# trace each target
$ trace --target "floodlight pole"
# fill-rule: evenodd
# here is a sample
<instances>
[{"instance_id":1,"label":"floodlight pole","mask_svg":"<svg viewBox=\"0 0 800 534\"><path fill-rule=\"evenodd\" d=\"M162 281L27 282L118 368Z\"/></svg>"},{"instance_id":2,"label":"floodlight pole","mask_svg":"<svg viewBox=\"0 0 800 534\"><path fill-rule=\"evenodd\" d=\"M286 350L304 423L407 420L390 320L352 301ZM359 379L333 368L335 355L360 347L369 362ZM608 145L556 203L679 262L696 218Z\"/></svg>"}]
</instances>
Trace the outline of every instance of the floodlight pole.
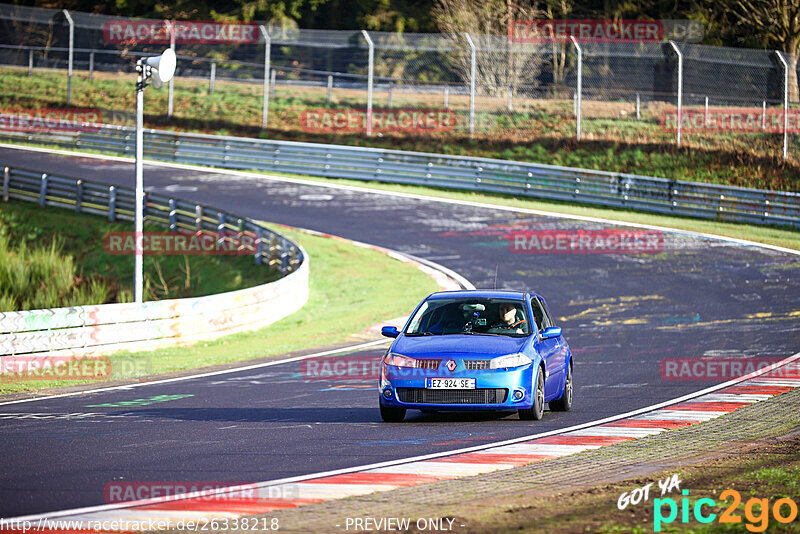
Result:
<instances>
[{"instance_id":1,"label":"floodlight pole","mask_svg":"<svg viewBox=\"0 0 800 534\"><path fill-rule=\"evenodd\" d=\"M469 127L470 137L472 137L474 133L475 119L475 103L476 81L476 47L469 33L465 33L464 35L470 47L471 52L470 61L470 92L469 115Z\"/></svg>"},{"instance_id":2,"label":"floodlight pole","mask_svg":"<svg viewBox=\"0 0 800 534\"><path fill-rule=\"evenodd\" d=\"M676 143L680 148L681 142L682 116L682 103L683 81L683 56L680 50L674 41L669 41L669 43L677 55L678 61L678 77L677 100L677 132Z\"/></svg>"},{"instance_id":3,"label":"floodlight pole","mask_svg":"<svg viewBox=\"0 0 800 534\"><path fill-rule=\"evenodd\" d=\"M265 42L265 53L264 68L263 91L262 126L262 129L266 129L268 125L269 109L269 97L270 99L269 84L270 65L271 57L271 39L269 34L264 25L260 25L259 28Z\"/></svg>"},{"instance_id":4,"label":"floodlight pole","mask_svg":"<svg viewBox=\"0 0 800 534\"><path fill-rule=\"evenodd\" d=\"M74 46L74 22L69 12L64 8L63 13L69 25L69 38L68 61L68 77L67 100L67 106L71 105L72 84L73 72Z\"/></svg>"},{"instance_id":5,"label":"floodlight pole","mask_svg":"<svg viewBox=\"0 0 800 534\"><path fill-rule=\"evenodd\" d=\"M583 51L574 35L570 35L570 38L574 46L577 53L577 70L576 93L576 101L575 105L576 111L576 140L581 141L582 101L582 73Z\"/></svg>"},{"instance_id":6,"label":"floodlight pole","mask_svg":"<svg viewBox=\"0 0 800 534\"><path fill-rule=\"evenodd\" d=\"M788 121L789 99L789 72L790 72L788 63L785 59L780 51L775 51L776 54L783 66L784 74L784 80L783 103L784 110L783 115L784 124L783 128L784 132L783 147L783 160L786 161L788 157Z\"/></svg>"},{"instance_id":7,"label":"floodlight pole","mask_svg":"<svg viewBox=\"0 0 800 534\"><path fill-rule=\"evenodd\" d=\"M174 75L169 81L168 106L168 116L170 119L173 115L174 107ZM175 25L173 21L165 20L168 30L170 34L170 47L174 52L176 43L175 32Z\"/></svg>"},{"instance_id":8,"label":"floodlight pole","mask_svg":"<svg viewBox=\"0 0 800 534\"><path fill-rule=\"evenodd\" d=\"M135 159L135 260L134 280L135 303L141 305L143 301L143 198L144 194L143 187L143 95L146 77L145 72L146 66L141 58L136 65L137 74L136 97L136 136Z\"/></svg>"},{"instance_id":9,"label":"floodlight pole","mask_svg":"<svg viewBox=\"0 0 800 534\"><path fill-rule=\"evenodd\" d=\"M373 86L374 64L374 43L366 30L362 30L362 34L367 43L369 48L368 57L368 70L367 93L367 112L366 135L371 137L372 133Z\"/></svg>"}]
</instances>

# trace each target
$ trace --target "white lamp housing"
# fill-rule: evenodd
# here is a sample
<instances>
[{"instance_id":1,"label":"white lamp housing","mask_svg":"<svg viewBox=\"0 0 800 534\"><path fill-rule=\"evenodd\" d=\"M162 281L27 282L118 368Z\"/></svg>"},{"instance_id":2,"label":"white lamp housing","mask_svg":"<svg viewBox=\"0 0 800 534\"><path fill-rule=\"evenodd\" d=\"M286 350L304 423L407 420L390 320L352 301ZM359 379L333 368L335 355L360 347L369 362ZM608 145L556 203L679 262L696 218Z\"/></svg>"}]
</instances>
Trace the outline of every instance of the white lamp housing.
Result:
<instances>
[{"instance_id":1,"label":"white lamp housing","mask_svg":"<svg viewBox=\"0 0 800 534\"><path fill-rule=\"evenodd\" d=\"M154 57L150 57L145 60L145 65L150 67L150 76L153 87L157 89L170 81L174 75L176 67L176 56L173 49L167 48L160 56Z\"/></svg>"}]
</instances>

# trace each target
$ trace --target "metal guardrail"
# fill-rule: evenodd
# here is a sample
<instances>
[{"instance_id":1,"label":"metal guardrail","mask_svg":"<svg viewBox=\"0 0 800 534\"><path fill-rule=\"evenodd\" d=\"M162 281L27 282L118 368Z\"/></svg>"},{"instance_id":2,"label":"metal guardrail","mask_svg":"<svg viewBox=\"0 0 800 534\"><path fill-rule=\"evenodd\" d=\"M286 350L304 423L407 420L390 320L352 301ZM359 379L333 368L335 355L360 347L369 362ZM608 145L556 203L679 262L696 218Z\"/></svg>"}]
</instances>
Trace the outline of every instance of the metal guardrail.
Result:
<instances>
[{"instance_id":1,"label":"metal guardrail","mask_svg":"<svg viewBox=\"0 0 800 534\"><path fill-rule=\"evenodd\" d=\"M256 236L255 262L281 271L283 277L276 281L246 289L202 297L145 302L141 305L133 303L109 304L0 313L0 356L92 356L125 349L137 350L194 341L266 326L298 310L308 299L308 262L299 246L256 222L208 207L148 193L145 200L145 221L165 226L174 231L218 233L220 240L243 231ZM110 220L134 220L134 192L129 189L77 179L45 174L19 168L1 167L3 171L2 200L15 199L36 202L43 206L58 206L105 216Z\"/></svg>"},{"instance_id":2,"label":"metal guardrail","mask_svg":"<svg viewBox=\"0 0 800 534\"><path fill-rule=\"evenodd\" d=\"M144 130L144 154L149 159L220 167L427 186L513 195L728 221L800 227L800 193L752 189L659 178L630 174L483 158L432 154L373 148L255 139L153 130ZM50 133L0 131L0 139L20 142L31 142L131 156L135 153L135 130L129 127L98 125L85 131Z\"/></svg>"},{"instance_id":3,"label":"metal guardrail","mask_svg":"<svg viewBox=\"0 0 800 534\"><path fill-rule=\"evenodd\" d=\"M302 252L296 245L279 234L255 222L204 205L191 203L157 194L145 193L144 210L144 222L159 224L173 231L184 230L216 233L223 239L237 233L247 232L256 237L255 262L281 271L284 275L294 271L303 260ZM122 220L134 221L134 190L80 179L62 177L19 168L3 167L2 197L4 202L11 198L37 202L42 206L72 207L75 211L107 216L109 221Z\"/></svg>"}]
</instances>

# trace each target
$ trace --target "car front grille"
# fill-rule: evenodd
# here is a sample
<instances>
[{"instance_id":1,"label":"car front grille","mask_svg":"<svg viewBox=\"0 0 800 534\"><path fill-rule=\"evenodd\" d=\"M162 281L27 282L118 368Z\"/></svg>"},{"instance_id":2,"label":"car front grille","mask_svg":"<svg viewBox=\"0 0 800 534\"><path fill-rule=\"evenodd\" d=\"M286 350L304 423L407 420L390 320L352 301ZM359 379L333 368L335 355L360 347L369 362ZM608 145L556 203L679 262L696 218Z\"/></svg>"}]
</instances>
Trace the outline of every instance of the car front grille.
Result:
<instances>
[{"instance_id":1,"label":"car front grille","mask_svg":"<svg viewBox=\"0 0 800 534\"><path fill-rule=\"evenodd\" d=\"M489 360L464 360L464 365L467 370L484 370L489 368Z\"/></svg>"},{"instance_id":2,"label":"car front grille","mask_svg":"<svg viewBox=\"0 0 800 534\"><path fill-rule=\"evenodd\" d=\"M426 369L438 369L440 364L441 360L437 359L417 359L417 368Z\"/></svg>"},{"instance_id":3,"label":"car front grille","mask_svg":"<svg viewBox=\"0 0 800 534\"><path fill-rule=\"evenodd\" d=\"M405 403L428 404L499 404L505 402L508 393L508 389L500 388L468 389L435 389L413 388L397 388L397 394L400 401Z\"/></svg>"}]
</instances>

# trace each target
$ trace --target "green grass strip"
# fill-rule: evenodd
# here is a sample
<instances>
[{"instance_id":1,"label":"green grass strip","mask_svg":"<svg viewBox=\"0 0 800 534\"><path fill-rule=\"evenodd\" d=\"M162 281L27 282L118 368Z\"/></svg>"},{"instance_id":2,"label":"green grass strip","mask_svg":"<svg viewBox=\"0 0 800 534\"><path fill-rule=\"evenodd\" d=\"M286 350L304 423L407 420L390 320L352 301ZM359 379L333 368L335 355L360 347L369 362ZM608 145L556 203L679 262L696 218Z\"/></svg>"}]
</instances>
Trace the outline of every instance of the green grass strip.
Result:
<instances>
[{"instance_id":1,"label":"green grass strip","mask_svg":"<svg viewBox=\"0 0 800 534\"><path fill-rule=\"evenodd\" d=\"M377 251L354 246L346 242L310 235L282 227L274 229L304 247L310 258L310 300L300 311L260 330L232 335L186 347L174 347L142 352L123 352L110 356L113 373L110 380L125 379L260 358L342 341L349 335L387 319L407 314L424 296L439 289L437 284L428 276L412 265L395 260ZM90 381L41 381L0 382L0 395L80 384Z\"/></svg>"}]
</instances>

